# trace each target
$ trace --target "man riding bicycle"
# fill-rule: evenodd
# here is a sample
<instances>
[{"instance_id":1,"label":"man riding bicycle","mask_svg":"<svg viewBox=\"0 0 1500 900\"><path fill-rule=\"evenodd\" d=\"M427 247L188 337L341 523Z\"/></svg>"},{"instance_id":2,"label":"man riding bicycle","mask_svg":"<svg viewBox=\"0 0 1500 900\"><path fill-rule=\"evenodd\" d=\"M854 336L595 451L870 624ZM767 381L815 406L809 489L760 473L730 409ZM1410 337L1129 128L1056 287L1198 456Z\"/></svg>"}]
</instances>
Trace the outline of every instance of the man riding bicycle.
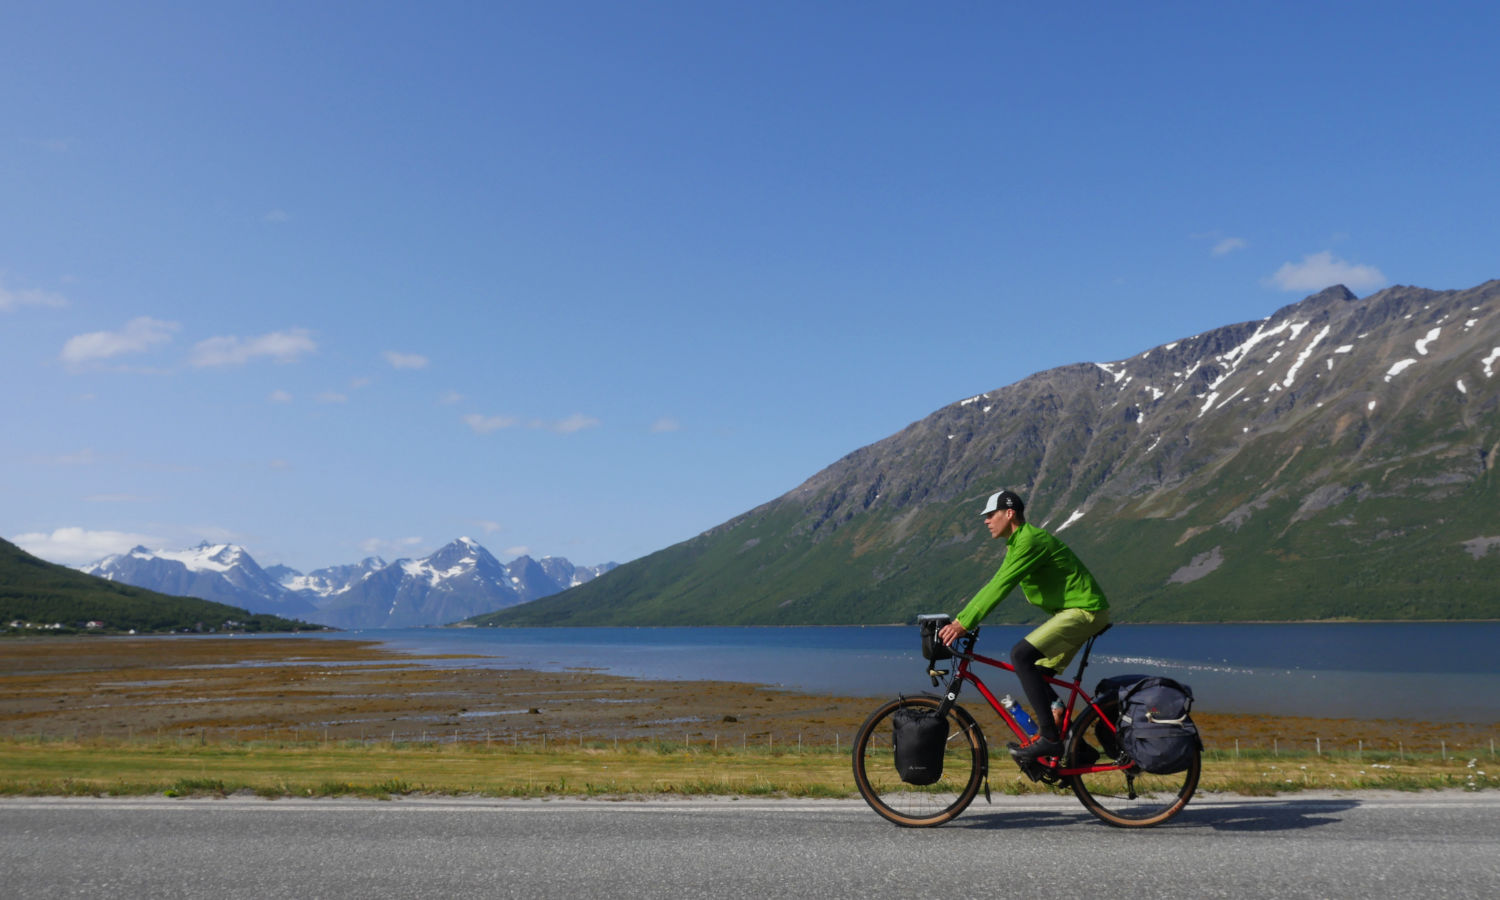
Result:
<instances>
[{"instance_id":1,"label":"man riding bicycle","mask_svg":"<svg viewBox=\"0 0 1500 900\"><path fill-rule=\"evenodd\" d=\"M1012 755L1023 764L1034 763L1039 757L1061 757L1063 750L1055 709L1060 712L1063 704L1045 678L1062 671L1081 645L1109 625L1108 602L1099 584L1070 548L1051 534L1025 521L1023 499L1008 489L991 494L982 514L992 538L1006 538L1007 552L997 573L969 602L953 621L939 631L939 638L948 646L976 626L1019 584L1029 602L1052 615L1013 647L1010 657L1028 700L1036 714L1039 737L1022 747L1012 746Z\"/></svg>"}]
</instances>

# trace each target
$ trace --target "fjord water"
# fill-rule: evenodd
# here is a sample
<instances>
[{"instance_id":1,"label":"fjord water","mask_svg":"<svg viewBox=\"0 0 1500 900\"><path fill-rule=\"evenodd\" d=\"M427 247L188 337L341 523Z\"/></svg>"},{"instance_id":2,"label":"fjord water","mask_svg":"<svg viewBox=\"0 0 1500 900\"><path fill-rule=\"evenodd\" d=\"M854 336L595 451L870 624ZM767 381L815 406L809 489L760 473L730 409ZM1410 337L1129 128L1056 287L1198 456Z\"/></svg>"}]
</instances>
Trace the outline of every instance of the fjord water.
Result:
<instances>
[{"instance_id":1,"label":"fjord water","mask_svg":"<svg viewBox=\"0 0 1500 900\"><path fill-rule=\"evenodd\" d=\"M1136 672L1168 675L1193 687L1197 709L1212 712L1500 723L1500 622L1346 623L1195 625L1117 625L1097 641L1084 684L1090 690L1100 677ZM432 658L434 664L558 671L584 669L641 679L743 681L811 693L873 697L932 690L915 626L829 627L449 628L343 632L324 637L376 640L395 650ZM1003 660L1029 626L984 626L976 651ZM981 666L981 676L996 694L1020 692L1012 674ZM472 654L471 660L435 659L448 654Z\"/></svg>"}]
</instances>

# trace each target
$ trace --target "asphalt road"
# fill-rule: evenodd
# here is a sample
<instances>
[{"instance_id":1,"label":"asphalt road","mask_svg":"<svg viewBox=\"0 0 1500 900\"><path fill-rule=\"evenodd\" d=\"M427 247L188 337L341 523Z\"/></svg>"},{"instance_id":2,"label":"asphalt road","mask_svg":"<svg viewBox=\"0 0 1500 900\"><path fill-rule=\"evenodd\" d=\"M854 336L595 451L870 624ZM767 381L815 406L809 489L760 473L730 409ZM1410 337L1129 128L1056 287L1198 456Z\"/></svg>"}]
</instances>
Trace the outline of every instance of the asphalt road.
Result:
<instances>
[{"instance_id":1,"label":"asphalt road","mask_svg":"<svg viewBox=\"0 0 1500 900\"><path fill-rule=\"evenodd\" d=\"M1125 831L1100 824L1070 798L997 798L991 807L980 801L956 822L937 829L899 829L880 820L859 801L676 799L643 801L430 799L360 800L0 799L0 898L250 898L673 897L882 897L1132 898L1492 898L1500 896L1500 793L1436 793L1297 794L1274 798L1197 798L1175 821L1153 830Z\"/></svg>"}]
</instances>

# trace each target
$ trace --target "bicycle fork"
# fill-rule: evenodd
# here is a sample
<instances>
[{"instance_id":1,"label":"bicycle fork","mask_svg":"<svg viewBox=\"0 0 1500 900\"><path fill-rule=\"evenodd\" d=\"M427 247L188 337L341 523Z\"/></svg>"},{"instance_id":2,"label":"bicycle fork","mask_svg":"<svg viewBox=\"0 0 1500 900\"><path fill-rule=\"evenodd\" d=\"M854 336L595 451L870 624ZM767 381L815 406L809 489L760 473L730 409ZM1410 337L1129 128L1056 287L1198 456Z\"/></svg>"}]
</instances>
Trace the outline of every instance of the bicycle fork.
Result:
<instances>
[{"instance_id":1,"label":"bicycle fork","mask_svg":"<svg viewBox=\"0 0 1500 900\"><path fill-rule=\"evenodd\" d=\"M983 793L987 804L992 804L991 790L988 778L989 770L989 761L988 746L984 734L977 721L965 712L960 718L964 721L963 730L972 733L972 741L978 744L979 752L979 761L983 786ZM956 705L959 680L945 691L944 698L936 712L937 716L945 716ZM938 682L936 675L945 673L929 672L934 675L934 683Z\"/></svg>"}]
</instances>

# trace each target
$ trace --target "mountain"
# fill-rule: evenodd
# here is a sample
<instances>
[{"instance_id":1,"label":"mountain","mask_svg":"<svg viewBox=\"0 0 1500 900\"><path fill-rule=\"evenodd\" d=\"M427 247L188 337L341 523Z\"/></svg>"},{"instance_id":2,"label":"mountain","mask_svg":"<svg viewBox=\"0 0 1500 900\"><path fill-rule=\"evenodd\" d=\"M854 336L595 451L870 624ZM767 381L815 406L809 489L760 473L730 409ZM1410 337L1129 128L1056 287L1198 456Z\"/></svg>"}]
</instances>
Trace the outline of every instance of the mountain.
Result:
<instances>
[{"instance_id":1,"label":"mountain","mask_svg":"<svg viewBox=\"0 0 1500 900\"><path fill-rule=\"evenodd\" d=\"M305 595L287 590L258 565L244 549L232 544L211 544L206 541L193 548L177 551L162 550L150 551L140 545L125 554L113 555L81 569L84 573L169 594L199 597L252 610L314 621L317 608Z\"/></svg>"},{"instance_id":2,"label":"mountain","mask_svg":"<svg viewBox=\"0 0 1500 900\"><path fill-rule=\"evenodd\" d=\"M446 624L552 594L585 581L615 564L577 568L564 559L546 558L539 563L524 555L506 566L470 538L460 538L425 558L388 563L374 556L355 564L328 567L306 574L282 565L263 570L245 549L231 544L208 544L178 551L137 548L84 567L85 572L125 584L201 597L341 628L409 627Z\"/></svg>"},{"instance_id":3,"label":"mountain","mask_svg":"<svg viewBox=\"0 0 1500 900\"><path fill-rule=\"evenodd\" d=\"M268 615L254 615L246 610L190 597L172 596L114 582L41 560L0 538L0 628L25 631L39 628L46 631L84 629L115 632L133 630L144 632L195 629L262 631L290 631L308 628L303 624Z\"/></svg>"},{"instance_id":4,"label":"mountain","mask_svg":"<svg viewBox=\"0 0 1500 900\"><path fill-rule=\"evenodd\" d=\"M881 441L856 450L786 494L683 543L642 558L565 593L475 620L482 624L777 624L902 622L921 612L956 611L996 570L1004 551L984 533L977 513L986 494L1005 486L1025 496L1029 521L1061 534L1107 588L1117 621L1492 618L1500 612L1500 488L1494 468L1500 440L1500 280L1466 290L1445 292L1398 285L1361 300L1342 287L1330 288L1267 317L1176 340L1119 361L1066 365L951 404ZM992 621L1030 621L1038 617L1017 593L992 614Z\"/></svg>"},{"instance_id":5,"label":"mountain","mask_svg":"<svg viewBox=\"0 0 1500 900\"><path fill-rule=\"evenodd\" d=\"M119 582L185 597L199 597L260 612L306 618L317 613L318 607L304 595L288 590L262 568L248 552L235 544L213 544L203 541L187 550L150 550L138 546L126 553L109 556L82 569L87 573Z\"/></svg>"}]
</instances>

